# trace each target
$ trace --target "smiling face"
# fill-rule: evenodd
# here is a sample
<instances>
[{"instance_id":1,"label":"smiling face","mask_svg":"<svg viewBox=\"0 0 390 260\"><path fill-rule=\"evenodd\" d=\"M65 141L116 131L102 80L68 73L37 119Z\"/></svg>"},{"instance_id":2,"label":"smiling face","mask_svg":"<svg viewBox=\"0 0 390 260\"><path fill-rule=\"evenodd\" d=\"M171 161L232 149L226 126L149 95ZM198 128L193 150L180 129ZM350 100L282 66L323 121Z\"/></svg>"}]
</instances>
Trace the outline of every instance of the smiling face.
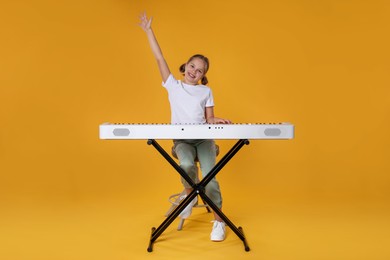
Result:
<instances>
[{"instance_id":1,"label":"smiling face","mask_svg":"<svg viewBox=\"0 0 390 260\"><path fill-rule=\"evenodd\" d=\"M207 70L206 64L202 59L198 58L193 58L187 63L185 67L184 78L183 82L187 84L193 85L197 85L200 80L202 79L205 74Z\"/></svg>"}]
</instances>

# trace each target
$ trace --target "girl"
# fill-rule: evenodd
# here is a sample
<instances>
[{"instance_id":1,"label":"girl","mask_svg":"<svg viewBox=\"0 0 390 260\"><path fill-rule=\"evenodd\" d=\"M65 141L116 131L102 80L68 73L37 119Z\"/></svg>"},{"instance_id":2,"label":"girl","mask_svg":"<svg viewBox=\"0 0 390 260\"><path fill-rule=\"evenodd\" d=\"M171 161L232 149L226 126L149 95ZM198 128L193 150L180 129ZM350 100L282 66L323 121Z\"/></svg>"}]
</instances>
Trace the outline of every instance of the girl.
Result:
<instances>
[{"instance_id":1,"label":"girl","mask_svg":"<svg viewBox=\"0 0 390 260\"><path fill-rule=\"evenodd\" d=\"M183 124L187 123L202 124L206 123L213 124L228 124L232 122L227 119L219 118L214 116L214 104L212 92L210 88L206 86L208 82L206 75L209 68L209 61L205 56L198 54L193 56L184 64L179 69L183 76L183 80L178 80L172 75L164 57L151 27L152 18L148 19L145 12L140 17L140 26L145 31L152 51L156 59L163 82L163 87L167 88L171 109L171 124ZM216 161L216 152L214 140L174 140L174 148L180 163L180 167L196 182L197 176L197 169L195 158L198 158L200 165L203 177L212 169ZM219 185L215 177L206 187L206 194L220 209L222 206L222 200ZM221 241L225 239L225 224L219 216L214 212L215 219L210 237L212 241ZM196 197L180 214L180 218L188 218L191 214L193 205L198 201ZM191 186L182 178L182 182L188 195L192 190Z\"/></svg>"}]
</instances>

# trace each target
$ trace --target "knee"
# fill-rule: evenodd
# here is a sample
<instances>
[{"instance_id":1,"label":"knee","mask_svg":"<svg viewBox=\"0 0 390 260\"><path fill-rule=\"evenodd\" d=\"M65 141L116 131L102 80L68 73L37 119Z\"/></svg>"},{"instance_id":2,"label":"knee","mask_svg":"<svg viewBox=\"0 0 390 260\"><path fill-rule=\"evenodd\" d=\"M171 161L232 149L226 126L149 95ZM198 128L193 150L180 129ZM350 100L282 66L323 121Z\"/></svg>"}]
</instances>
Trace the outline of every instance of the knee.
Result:
<instances>
[{"instance_id":1,"label":"knee","mask_svg":"<svg viewBox=\"0 0 390 260\"><path fill-rule=\"evenodd\" d=\"M193 163L190 162L186 163L181 163L180 166L190 177L195 177L197 175L198 169L197 171L197 166Z\"/></svg>"},{"instance_id":2,"label":"knee","mask_svg":"<svg viewBox=\"0 0 390 260\"><path fill-rule=\"evenodd\" d=\"M185 160L181 161L180 163L180 167L184 169L186 172L191 170L196 167L195 162L192 162L188 160L183 161Z\"/></svg>"}]
</instances>

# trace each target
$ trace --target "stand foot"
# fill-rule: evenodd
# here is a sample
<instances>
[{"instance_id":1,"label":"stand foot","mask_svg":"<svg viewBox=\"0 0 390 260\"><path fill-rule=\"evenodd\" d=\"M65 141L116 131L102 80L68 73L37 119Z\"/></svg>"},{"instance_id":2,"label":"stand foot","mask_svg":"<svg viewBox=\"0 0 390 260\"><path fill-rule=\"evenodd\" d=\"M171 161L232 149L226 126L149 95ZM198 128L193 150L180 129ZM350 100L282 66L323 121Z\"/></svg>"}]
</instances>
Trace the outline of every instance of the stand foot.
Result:
<instances>
[{"instance_id":1,"label":"stand foot","mask_svg":"<svg viewBox=\"0 0 390 260\"><path fill-rule=\"evenodd\" d=\"M151 232L151 239L149 243L149 245L147 249L148 252L152 252L153 250L153 242L155 241L152 241L152 237L153 233L156 229L155 227L152 227Z\"/></svg>"},{"instance_id":2,"label":"stand foot","mask_svg":"<svg viewBox=\"0 0 390 260\"><path fill-rule=\"evenodd\" d=\"M250 249L246 241L245 235L243 240L242 240L244 244L245 251L248 252L250 251ZM244 235L242 227L238 227L238 230Z\"/></svg>"}]
</instances>

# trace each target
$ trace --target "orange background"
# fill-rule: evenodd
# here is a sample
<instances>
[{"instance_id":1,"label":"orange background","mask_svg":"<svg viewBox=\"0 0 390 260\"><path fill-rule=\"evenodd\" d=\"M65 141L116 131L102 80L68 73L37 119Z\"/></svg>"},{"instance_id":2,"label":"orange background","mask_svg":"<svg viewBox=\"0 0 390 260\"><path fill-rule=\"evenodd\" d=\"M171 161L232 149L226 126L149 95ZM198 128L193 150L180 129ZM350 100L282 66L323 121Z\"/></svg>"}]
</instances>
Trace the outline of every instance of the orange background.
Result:
<instances>
[{"instance_id":1,"label":"orange background","mask_svg":"<svg viewBox=\"0 0 390 260\"><path fill-rule=\"evenodd\" d=\"M145 10L154 17L153 27L172 72L179 78L178 67L196 52L209 56L211 63L208 79L216 101L215 114L238 123L275 122L292 122L296 128L295 140L288 141L251 141L225 168L219 176L228 210L230 203L238 203L246 213L262 215L252 209L274 205L332 216L326 223L331 223L333 217L348 220L352 215L359 218L347 233L341 227L331 235L342 240L345 256L384 258L390 254L384 247L389 244L390 152L390 90L389 86L390 52L390 5L388 1L287 1L175 1L74 0L68 1L5 1L0 4L1 41L0 46L0 203L5 231L0 236L4 248L0 252L1 259L21 259L25 257L19 248L38 248L26 230L37 223L25 219L53 219L57 211L98 204L102 201L134 203L147 212L149 206L136 202L141 195L160 205L168 195L181 189L178 176L156 151L144 141L103 141L98 139L98 125L105 122L142 123L167 123L170 119L169 103L144 32L137 26L139 14ZM232 141L219 141L223 153L232 145ZM169 149L171 142L163 141L163 146ZM329 257L341 254L330 250ZM34 255L44 257L39 249ZM46 225L42 222L39 226L45 230Z\"/></svg>"}]
</instances>

